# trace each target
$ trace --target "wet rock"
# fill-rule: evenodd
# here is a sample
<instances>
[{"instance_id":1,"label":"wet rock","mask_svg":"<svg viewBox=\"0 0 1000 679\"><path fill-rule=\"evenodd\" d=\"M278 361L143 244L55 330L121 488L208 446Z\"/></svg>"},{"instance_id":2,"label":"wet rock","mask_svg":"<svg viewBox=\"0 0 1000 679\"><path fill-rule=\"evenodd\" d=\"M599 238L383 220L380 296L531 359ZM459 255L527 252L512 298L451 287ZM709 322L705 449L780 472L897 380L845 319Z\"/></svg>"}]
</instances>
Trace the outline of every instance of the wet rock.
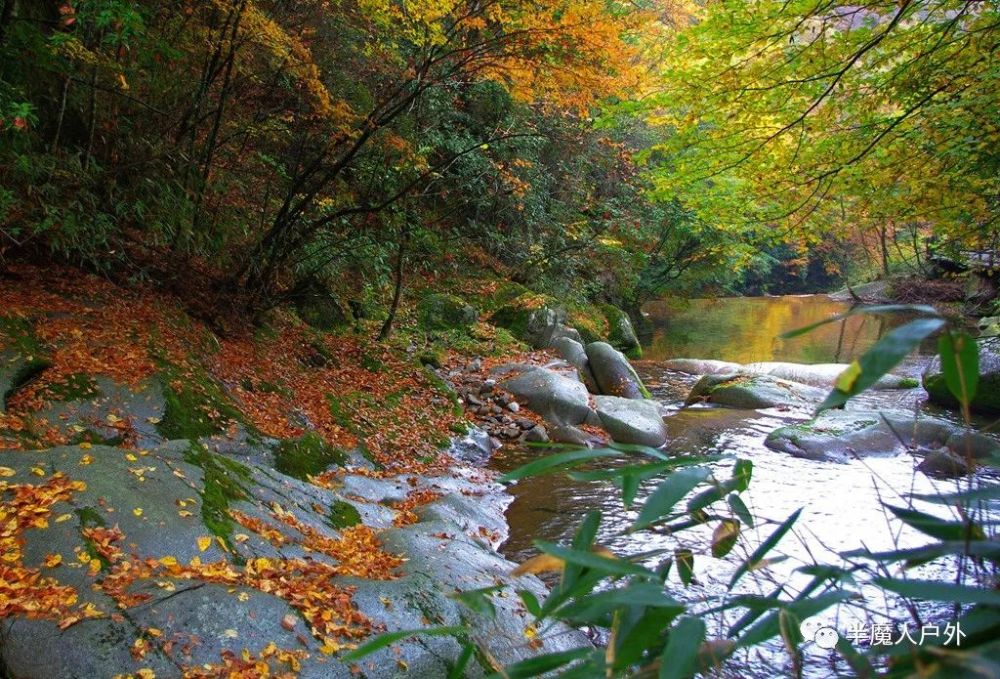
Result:
<instances>
[{"instance_id":1,"label":"wet rock","mask_svg":"<svg viewBox=\"0 0 1000 679\"><path fill-rule=\"evenodd\" d=\"M968 454L975 458L1000 453L1000 441L979 433L965 431L961 426L943 419L925 416L915 417L913 413L898 411L827 411L811 421L776 429L765 440L766 447L798 457L823 461L846 462L857 457L898 455L908 449L919 450L934 450L942 447L963 458Z\"/></svg>"},{"instance_id":2,"label":"wet rock","mask_svg":"<svg viewBox=\"0 0 1000 679\"><path fill-rule=\"evenodd\" d=\"M798 383L821 388L832 388L837 378L849 365L840 363L806 364L787 362L762 362L742 364L723 361L681 358L666 361L664 365L669 369L690 374L702 375L723 374L752 374L767 375ZM919 385L911 378L890 374L880 379L872 388L879 389L888 389L911 388Z\"/></svg>"},{"instance_id":3,"label":"wet rock","mask_svg":"<svg viewBox=\"0 0 1000 679\"><path fill-rule=\"evenodd\" d=\"M668 369L694 375L723 374L731 374L739 372L742 367L742 364L724 361L705 359L677 358L667 360L662 364Z\"/></svg>"},{"instance_id":4,"label":"wet rock","mask_svg":"<svg viewBox=\"0 0 1000 679\"><path fill-rule=\"evenodd\" d=\"M962 456L958 455L947 448L942 448L928 452L916 469L930 476L941 478L951 478L965 476L971 473L975 469Z\"/></svg>"},{"instance_id":5,"label":"wet rock","mask_svg":"<svg viewBox=\"0 0 1000 679\"><path fill-rule=\"evenodd\" d=\"M597 412L604 428L614 442L647 446L658 448L666 443L667 433L663 421L659 404L651 400L630 399L613 396L599 395L594 397Z\"/></svg>"},{"instance_id":6,"label":"wet rock","mask_svg":"<svg viewBox=\"0 0 1000 679\"><path fill-rule=\"evenodd\" d=\"M550 440L557 443L562 443L576 445L586 447L590 447L595 441L595 439L582 430L576 427L567 425L558 425L548 429L548 435Z\"/></svg>"},{"instance_id":7,"label":"wet rock","mask_svg":"<svg viewBox=\"0 0 1000 679\"><path fill-rule=\"evenodd\" d=\"M782 406L812 406L820 403L826 396L825 390L765 375L745 374L710 374L702 377L693 387L686 401L687 405L704 402L744 409L761 409Z\"/></svg>"},{"instance_id":8,"label":"wet rock","mask_svg":"<svg viewBox=\"0 0 1000 679\"><path fill-rule=\"evenodd\" d=\"M1000 413L1000 341L990 339L984 340L978 340L979 352L980 374L978 387L969 407L973 410L987 414ZM923 387L928 393L930 401L948 407L957 408L959 404L948 388L941 370L939 357L935 357L923 375Z\"/></svg>"},{"instance_id":9,"label":"wet rock","mask_svg":"<svg viewBox=\"0 0 1000 679\"><path fill-rule=\"evenodd\" d=\"M544 426L538 425L526 431L523 439L525 442L544 443L549 442L549 436Z\"/></svg>"},{"instance_id":10,"label":"wet rock","mask_svg":"<svg viewBox=\"0 0 1000 679\"><path fill-rule=\"evenodd\" d=\"M602 394L636 399L649 398L650 396L637 374L623 354L605 342L594 342L586 346L586 352L591 370Z\"/></svg>"},{"instance_id":11,"label":"wet rock","mask_svg":"<svg viewBox=\"0 0 1000 679\"><path fill-rule=\"evenodd\" d=\"M574 425L585 421L590 410L586 387L580 382L563 376L551 370L540 368L535 368L513 378L502 381L499 386L511 393L522 403L551 423Z\"/></svg>"}]
</instances>

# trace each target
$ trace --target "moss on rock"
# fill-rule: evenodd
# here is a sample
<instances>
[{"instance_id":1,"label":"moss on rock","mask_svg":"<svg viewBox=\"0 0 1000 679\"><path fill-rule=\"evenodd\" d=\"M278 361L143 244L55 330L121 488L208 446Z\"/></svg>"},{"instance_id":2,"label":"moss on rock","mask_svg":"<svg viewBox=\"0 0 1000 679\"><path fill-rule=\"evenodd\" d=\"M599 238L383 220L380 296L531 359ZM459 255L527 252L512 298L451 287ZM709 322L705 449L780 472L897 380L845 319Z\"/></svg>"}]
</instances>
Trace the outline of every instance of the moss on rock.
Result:
<instances>
[{"instance_id":1,"label":"moss on rock","mask_svg":"<svg viewBox=\"0 0 1000 679\"><path fill-rule=\"evenodd\" d=\"M455 294L434 293L425 296L417 305L418 318L422 327L428 330L443 330L468 327L474 324L478 318L478 311Z\"/></svg>"},{"instance_id":2,"label":"moss on rock","mask_svg":"<svg viewBox=\"0 0 1000 679\"><path fill-rule=\"evenodd\" d=\"M282 473L304 481L311 475L315 476L333 465L344 466L348 460L345 452L328 444L317 432L308 432L296 439L288 439L281 441L275 450L275 468Z\"/></svg>"},{"instance_id":3,"label":"moss on rock","mask_svg":"<svg viewBox=\"0 0 1000 679\"><path fill-rule=\"evenodd\" d=\"M330 526L338 530L355 526L361 523L361 515L355 506L348 502L341 500L335 500L331 506L328 517Z\"/></svg>"}]
</instances>

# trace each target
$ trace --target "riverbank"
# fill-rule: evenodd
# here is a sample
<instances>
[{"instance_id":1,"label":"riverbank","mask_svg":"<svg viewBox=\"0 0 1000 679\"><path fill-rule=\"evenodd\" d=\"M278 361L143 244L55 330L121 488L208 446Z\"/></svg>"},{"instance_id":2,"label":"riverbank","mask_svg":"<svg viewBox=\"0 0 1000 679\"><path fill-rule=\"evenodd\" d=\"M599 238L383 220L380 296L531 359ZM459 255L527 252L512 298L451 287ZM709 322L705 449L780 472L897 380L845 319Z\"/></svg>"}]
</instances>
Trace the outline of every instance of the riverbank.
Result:
<instances>
[{"instance_id":1,"label":"riverbank","mask_svg":"<svg viewBox=\"0 0 1000 679\"><path fill-rule=\"evenodd\" d=\"M532 654L587 644L583 635L559 626L539 636L516 592L545 592L535 576L510 576L515 566L494 551L508 533L503 511L510 498L478 467L492 451L488 437L469 426L464 404L448 383L448 366L473 361L524 360L528 347L478 319L462 329L459 349L416 343L421 308L404 311L396 340L380 345L367 341L373 321L333 333L303 323L293 310L275 310L265 326L220 337L162 292L125 288L77 271L21 267L8 271L0 286L0 487L4 553L1 665L9 676L186 676L293 671L300 676L386 676L447 673L463 650L454 638L402 640L357 664L339 661L344 652L379 632L443 625L465 625L476 652L470 661L486 674ZM461 592L487 590L492 616L462 602Z\"/></svg>"}]
</instances>

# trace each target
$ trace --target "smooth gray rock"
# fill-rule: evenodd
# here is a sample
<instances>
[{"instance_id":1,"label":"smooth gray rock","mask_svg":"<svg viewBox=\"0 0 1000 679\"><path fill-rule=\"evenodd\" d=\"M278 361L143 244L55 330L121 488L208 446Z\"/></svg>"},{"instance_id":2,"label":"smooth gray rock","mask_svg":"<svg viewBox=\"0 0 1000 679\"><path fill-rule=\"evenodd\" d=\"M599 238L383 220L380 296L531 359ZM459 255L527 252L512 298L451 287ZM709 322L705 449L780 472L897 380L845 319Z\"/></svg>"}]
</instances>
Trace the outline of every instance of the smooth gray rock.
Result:
<instances>
[{"instance_id":1,"label":"smooth gray rock","mask_svg":"<svg viewBox=\"0 0 1000 679\"><path fill-rule=\"evenodd\" d=\"M824 399L827 392L821 389L765 375L739 373L735 374L712 374L703 376L693 387L686 401L688 405L700 402L704 402L744 409L761 409L782 406L797 406L802 407L816 405Z\"/></svg>"},{"instance_id":2,"label":"smooth gray rock","mask_svg":"<svg viewBox=\"0 0 1000 679\"><path fill-rule=\"evenodd\" d=\"M745 373L767 375L815 387L832 388L837 378L850 365L841 363L806 364L787 362L761 362L742 364L725 361L679 358L666 361L664 365L669 369L696 375ZM889 374L880 379L873 388L884 389L910 388L916 386L912 379L897 375Z\"/></svg>"},{"instance_id":3,"label":"smooth gray rock","mask_svg":"<svg viewBox=\"0 0 1000 679\"><path fill-rule=\"evenodd\" d=\"M552 347L562 359L577 369L578 373L590 393L599 393L597 382L590 367L585 347L579 341L566 337L560 337L553 341Z\"/></svg>"},{"instance_id":4,"label":"smooth gray rock","mask_svg":"<svg viewBox=\"0 0 1000 679\"><path fill-rule=\"evenodd\" d=\"M604 428L609 434L612 440L619 443L634 444L658 448L666 443L667 433L661 413L660 404L651 400L630 399L613 396L599 395L595 397L597 412Z\"/></svg>"},{"instance_id":5,"label":"smooth gray rock","mask_svg":"<svg viewBox=\"0 0 1000 679\"><path fill-rule=\"evenodd\" d=\"M514 377L502 381L499 386L514 395L518 401L552 423L574 425L585 422L590 411L587 388L581 382L559 374L552 370L541 368L534 368Z\"/></svg>"},{"instance_id":6,"label":"smooth gray rock","mask_svg":"<svg viewBox=\"0 0 1000 679\"><path fill-rule=\"evenodd\" d=\"M549 428L548 434L551 441L557 443L561 443L586 447L590 447L596 442L595 438L584 431L574 426L566 425L559 425Z\"/></svg>"},{"instance_id":7,"label":"smooth gray rock","mask_svg":"<svg viewBox=\"0 0 1000 679\"><path fill-rule=\"evenodd\" d=\"M466 624L499 663L510 664L538 652L553 652L588 645L585 634L562 626L543 637L541 650L533 651L524 642L524 629L531 621L515 592L525 588L542 599L545 587L535 576L511 577L514 566L494 551L508 533L503 513L510 498L499 485L477 479L476 470L458 467L447 477L406 476L382 480L350 475L339 492L313 486L255 464L241 465L223 456L192 452L189 442L179 440L153 449L132 461L128 450L108 446L66 447L6 455L2 463L15 471L7 483L42 483L32 470L61 471L88 486L51 507L52 516L68 515L69 520L49 522L49 527L24 531L23 564L76 589L80 603L90 603L109 615L58 629L56 622L13 615L0 620L0 665L9 676L42 679L108 677L149 668L162 677L181 676L181 667L220 663L222 653L261 652L272 640L281 648L305 651L298 677L351 677L354 673L337 655L325 655L294 607L275 590L178 577L162 571L137 579L129 591L151 597L122 611L110 597L92 586L105 575L72 566L87 547L80 530L88 525L118 526L124 534L122 548L144 560L173 556L179 563L228 561L237 572L255 558L337 564L336 559L322 550L306 550L301 532L277 518L288 514L319 535L332 539L340 534L328 524L325 508L348 497L368 524L377 527L384 551L407 557L391 581L338 576L333 582L350 594L354 607L386 631L420 628L432 624ZM458 656L459 644L450 637L414 638L391 645L360 664L366 677L440 676ZM203 518L217 509L217 495L206 509L205 483L217 484L225 477L240 496L229 496L228 507L266 522L286 540L277 545L249 528L233 527L249 537L232 541L232 554L213 541L202 551L197 540L212 531ZM416 510L421 521L401 528L392 526L393 511L380 503L385 497L402 498L418 487L436 490L442 497ZM141 660L131 657L131 646L152 627L179 648L192 638L199 640L183 653L169 656L155 644ZM503 589L491 596L498 615L490 620L459 604L454 593L497 586ZM51 569L42 565L48 554L62 555L62 565ZM190 515L179 514L179 499ZM79 464L85 454L91 457L89 464ZM471 676L483 674L474 664Z\"/></svg>"},{"instance_id":8,"label":"smooth gray rock","mask_svg":"<svg viewBox=\"0 0 1000 679\"><path fill-rule=\"evenodd\" d=\"M729 374L739 372L743 364L725 361L708 359L684 358L667 359L663 364L667 369L694 375L721 374Z\"/></svg>"},{"instance_id":9,"label":"smooth gray rock","mask_svg":"<svg viewBox=\"0 0 1000 679\"><path fill-rule=\"evenodd\" d=\"M650 398L649 393L625 356L606 342L594 342L586 345L586 352L591 370L602 394L634 399Z\"/></svg>"},{"instance_id":10,"label":"smooth gray rock","mask_svg":"<svg viewBox=\"0 0 1000 679\"><path fill-rule=\"evenodd\" d=\"M870 456L892 456L909 449L926 451L944 448L963 458L970 452L972 458L985 457L1000 452L1000 441L979 433L965 431L962 427L946 420L900 411L826 411L815 419L799 424L780 428L772 432L765 441L766 447L803 458L839 462Z\"/></svg>"}]
</instances>

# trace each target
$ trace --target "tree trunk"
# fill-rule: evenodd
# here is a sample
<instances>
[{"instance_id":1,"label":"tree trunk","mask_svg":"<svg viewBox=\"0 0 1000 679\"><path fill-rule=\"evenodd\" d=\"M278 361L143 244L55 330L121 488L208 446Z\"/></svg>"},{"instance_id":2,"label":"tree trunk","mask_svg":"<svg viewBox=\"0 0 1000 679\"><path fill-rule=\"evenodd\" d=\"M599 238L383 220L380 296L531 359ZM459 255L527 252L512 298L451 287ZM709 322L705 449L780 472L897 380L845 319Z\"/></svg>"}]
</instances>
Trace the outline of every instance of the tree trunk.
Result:
<instances>
[{"instance_id":1,"label":"tree trunk","mask_svg":"<svg viewBox=\"0 0 1000 679\"><path fill-rule=\"evenodd\" d=\"M398 249L395 270L395 289L388 316L383 324L377 337L376 341L381 342L387 339L390 335L400 300L403 286L403 266L405 258L405 253L408 242L409 234L409 227L404 227L401 236Z\"/></svg>"}]
</instances>

